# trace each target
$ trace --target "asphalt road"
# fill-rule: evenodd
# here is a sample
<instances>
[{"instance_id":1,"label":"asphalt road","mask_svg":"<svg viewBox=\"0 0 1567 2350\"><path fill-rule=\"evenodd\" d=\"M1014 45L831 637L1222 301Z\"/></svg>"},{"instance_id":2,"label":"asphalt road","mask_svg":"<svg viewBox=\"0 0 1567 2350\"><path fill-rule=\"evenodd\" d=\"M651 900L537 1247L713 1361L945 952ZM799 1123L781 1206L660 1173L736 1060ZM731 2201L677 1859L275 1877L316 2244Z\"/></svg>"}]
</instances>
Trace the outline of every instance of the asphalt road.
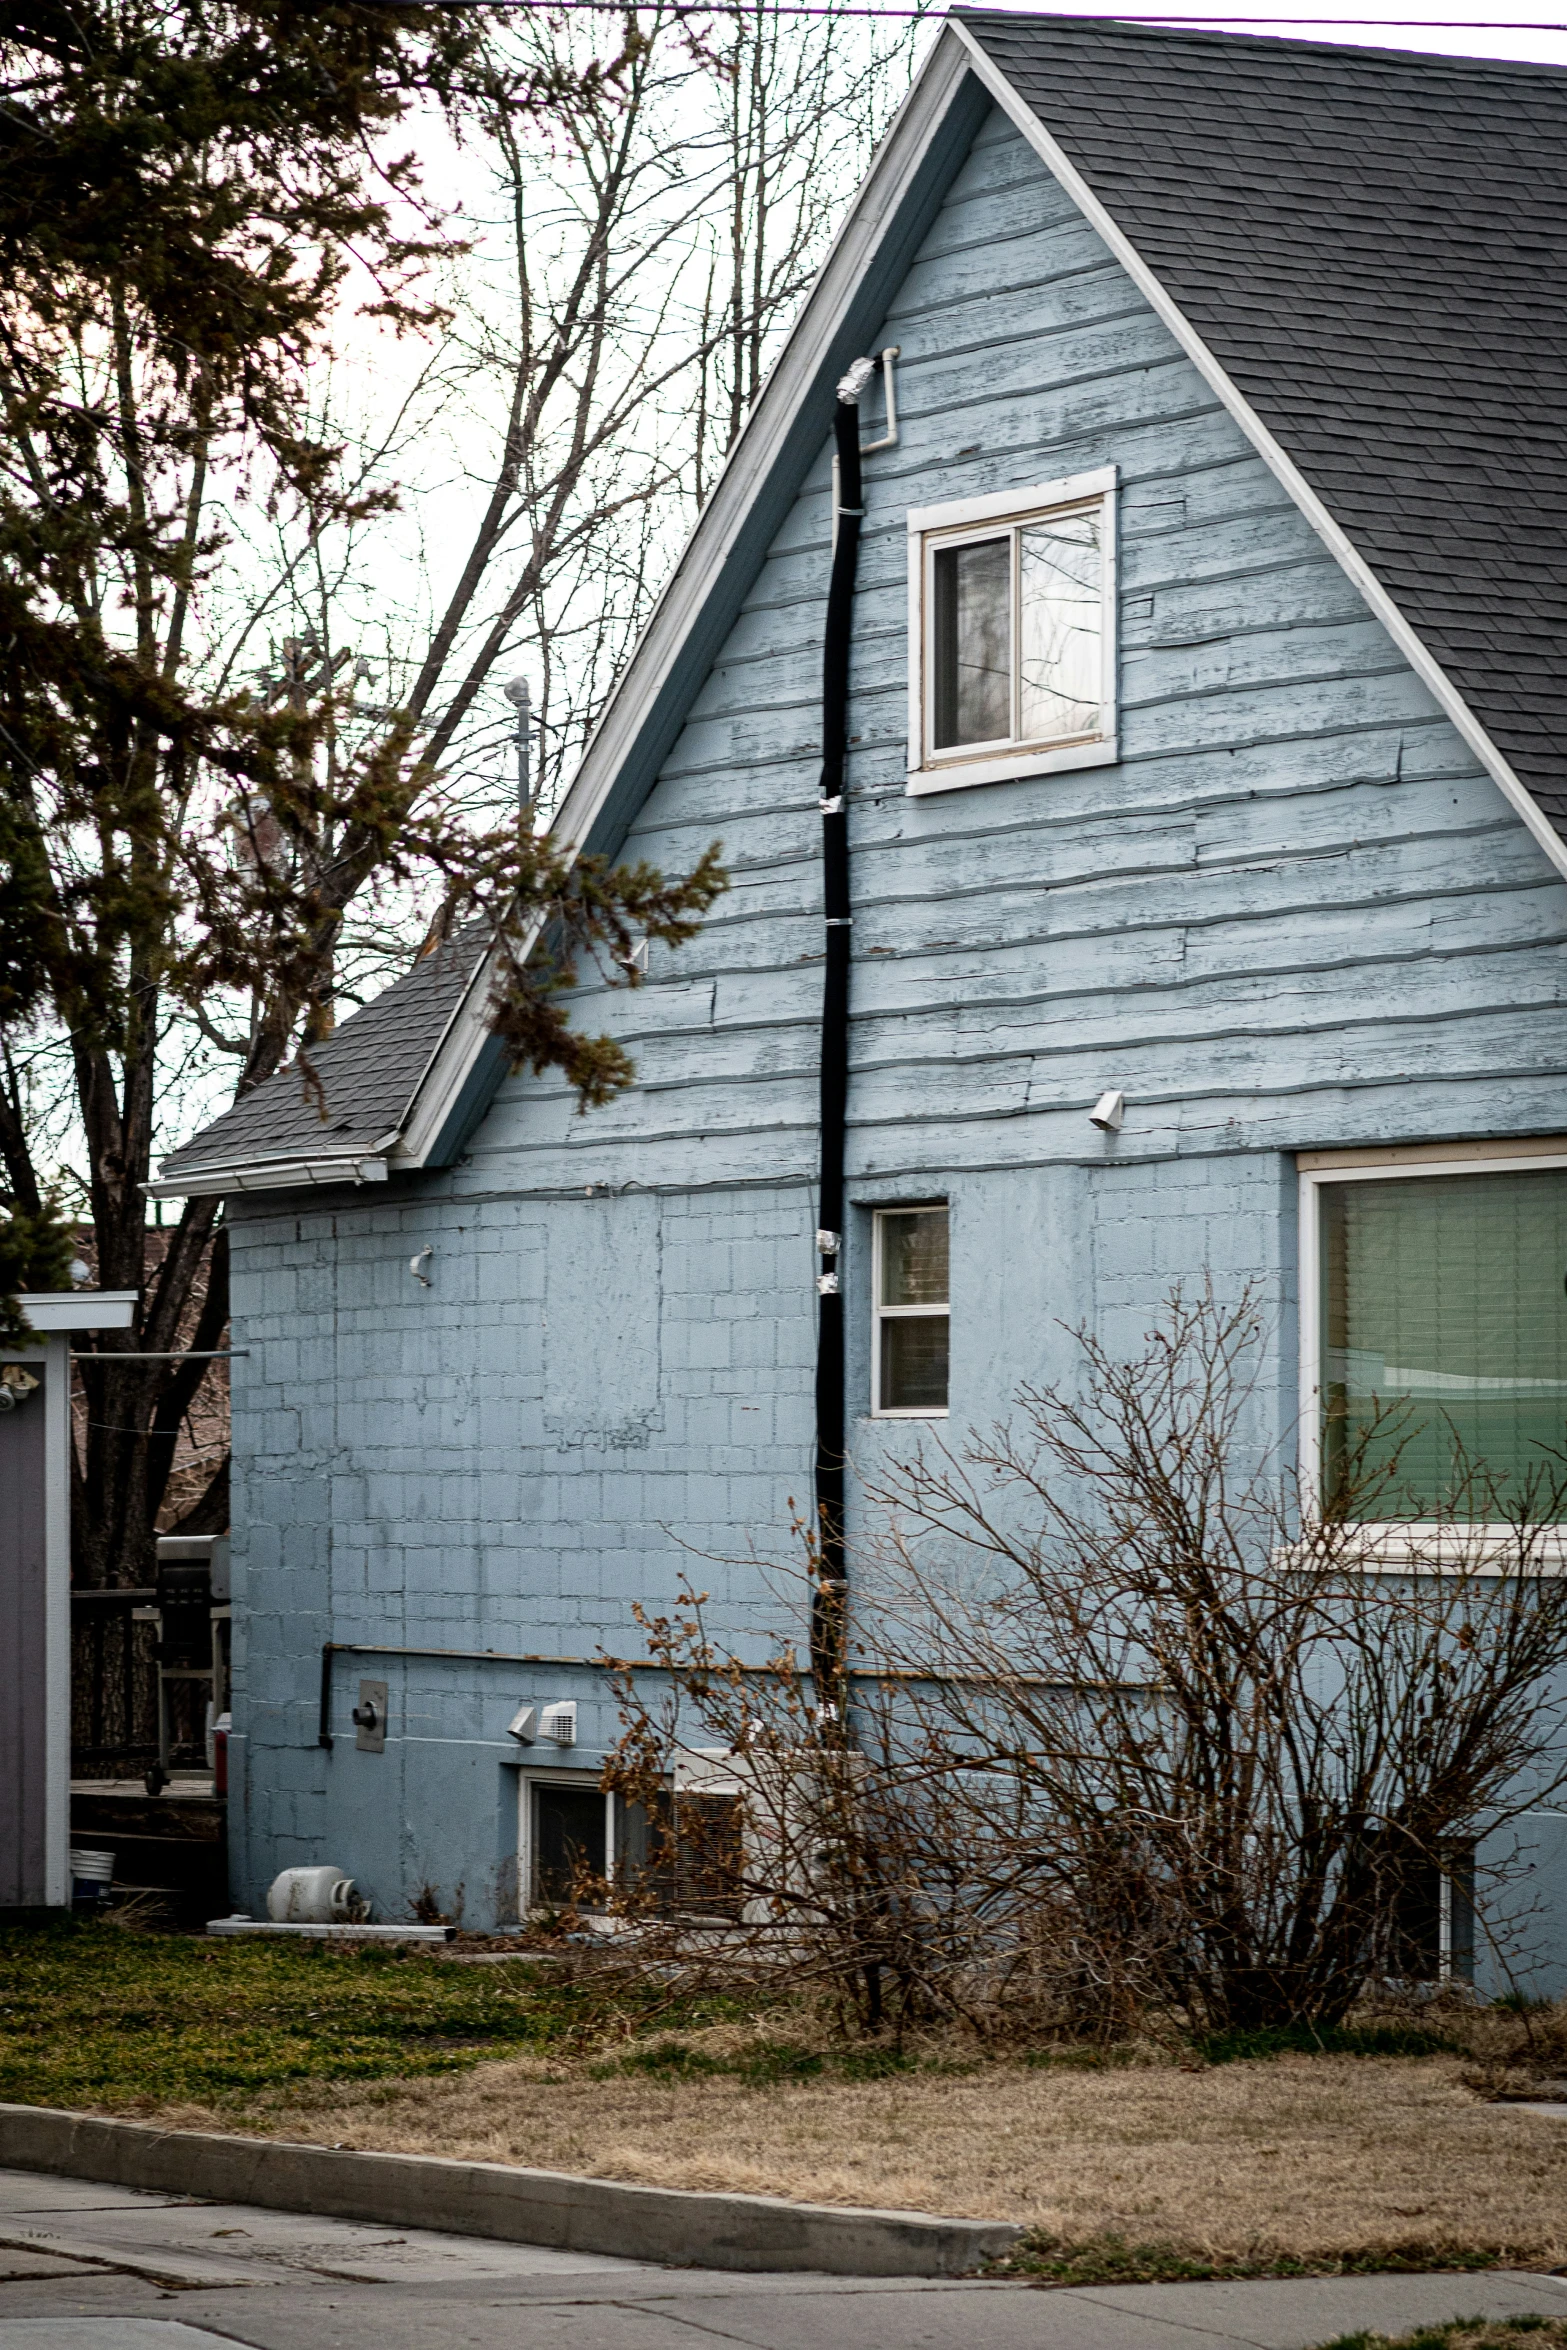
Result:
<instances>
[{"instance_id":1,"label":"asphalt road","mask_svg":"<svg viewBox=\"0 0 1567 2350\"><path fill-rule=\"evenodd\" d=\"M277 2350L605 2350L901 2350L1215 2350L1223 2343L1301 2350L1367 2325L1396 2333L1418 2322L1463 2315L1533 2311L1567 2315L1567 2278L1499 2274L1058 2290L1013 2283L953 2283L714 2273L169 2197L14 2171L0 2171L0 2350L215 2350L236 2343Z\"/></svg>"}]
</instances>

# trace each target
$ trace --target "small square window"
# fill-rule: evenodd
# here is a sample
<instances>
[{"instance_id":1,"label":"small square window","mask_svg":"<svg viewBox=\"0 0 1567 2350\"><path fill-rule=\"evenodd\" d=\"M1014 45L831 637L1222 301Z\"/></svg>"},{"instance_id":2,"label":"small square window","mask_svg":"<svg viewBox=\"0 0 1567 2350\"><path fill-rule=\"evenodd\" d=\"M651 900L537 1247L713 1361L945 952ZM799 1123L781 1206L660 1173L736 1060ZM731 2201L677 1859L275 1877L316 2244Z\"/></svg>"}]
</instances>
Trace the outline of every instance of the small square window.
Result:
<instances>
[{"instance_id":1,"label":"small square window","mask_svg":"<svg viewBox=\"0 0 1567 2350\"><path fill-rule=\"evenodd\" d=\"M910 791L925 793L1115 758L1114 471L1108 469L1033 491L914 511L909 517L911 612Z\"/></svg>"},{"instance_id":2,"label":"small square window","mask_svg":"<svg viewBox=\"0 0 1567 2350\"><path fill-rule=\"evenodd\" d=\"M949 1367L949 1213L945 1203L877 1211L875 1216L873 1338L873 1413L878 1416L931 1417L947 1414Z\"/></svg>"}]
</instances>

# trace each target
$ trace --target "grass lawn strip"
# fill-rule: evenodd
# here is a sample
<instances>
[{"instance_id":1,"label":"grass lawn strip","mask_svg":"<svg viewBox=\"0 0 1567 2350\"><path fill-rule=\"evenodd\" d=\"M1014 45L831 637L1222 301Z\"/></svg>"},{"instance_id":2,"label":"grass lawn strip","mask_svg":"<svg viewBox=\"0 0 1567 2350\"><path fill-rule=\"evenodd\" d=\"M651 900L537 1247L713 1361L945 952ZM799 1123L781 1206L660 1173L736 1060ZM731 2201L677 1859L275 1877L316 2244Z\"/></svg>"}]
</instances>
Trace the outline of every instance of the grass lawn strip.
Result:
<instances>
[{"instance_id":1,"label":"grass lawn strip","mask_svg":"<svg viewBox=\"0 0 1567 2350\"><path fill-rule=\"evenodd\" d=\"M65 1921L47 1927L0 1930L0 2100L146 2115L171 2102L227 2100L312 2083L460 2074L490 2055L563 2046L603 2029L596 1991L546 1964L453 1965L414 1948L139 1934L106 1923ZM654 2021L706 2024L730 2012L730 2003L703 1999L672 2007L667 1992L650 1983L638 2015L635 1992L616 2009L626 2031Z\"/></svg>"},{"instance_id":2,"label":"grass lawn strip","mask_svg":"<svg viewBox=\"0 0 1567 2350\"><path fill-rule=\"evenodd\" d=\"M1567 2262L1567 2125L1474 2095L1475 2052L1444 2047L1440 2021L1337 2036L1326 2053L1302 2054L1292 2034L1208 2051L1058 2049L990 2063L963 2049L833 2048L789 2010L710 1998L677 2004L655 1984L605 2010L602 1993L543 1961L466 1967L424 1952L177 1939L95 1927L0 1934L0 2098L342 2146L513 2163L649 2184L1017 2220L1029 2230L1013 2270L1055 2283L1355 2273L1377 2268L1558 2267Z\"/></svg>"}]
</instances>

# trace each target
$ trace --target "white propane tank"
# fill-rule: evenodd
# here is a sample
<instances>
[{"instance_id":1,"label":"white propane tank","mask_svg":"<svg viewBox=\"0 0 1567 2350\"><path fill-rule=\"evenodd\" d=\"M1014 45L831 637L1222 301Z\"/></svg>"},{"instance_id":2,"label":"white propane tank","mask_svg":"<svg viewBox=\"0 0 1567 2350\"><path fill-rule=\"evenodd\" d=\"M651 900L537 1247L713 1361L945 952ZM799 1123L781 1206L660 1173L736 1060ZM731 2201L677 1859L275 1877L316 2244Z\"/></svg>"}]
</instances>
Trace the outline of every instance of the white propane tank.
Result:
<instances>
[{"instance_id":1,"label":"white propane tank","mask_svg":"<svg viewBox=\"0 0 1567 2350\"><path fill-rule=\"evenodd\" d=\"M268 1891L268 1917L275 1923L312 1924L349 1924L363 1917L365 1905L357 1896L355 1885L335 1864L289 1868L279 1872Z\"/></svg>"}]
</instances>

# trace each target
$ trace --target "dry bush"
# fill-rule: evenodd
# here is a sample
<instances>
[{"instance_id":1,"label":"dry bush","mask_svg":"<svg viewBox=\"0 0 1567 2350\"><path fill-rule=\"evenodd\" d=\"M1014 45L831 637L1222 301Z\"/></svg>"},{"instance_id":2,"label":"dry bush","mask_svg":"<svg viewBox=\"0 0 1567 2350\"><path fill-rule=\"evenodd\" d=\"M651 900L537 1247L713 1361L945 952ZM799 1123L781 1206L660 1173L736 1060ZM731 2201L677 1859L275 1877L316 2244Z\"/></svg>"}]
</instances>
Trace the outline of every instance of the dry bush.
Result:
<instances>
[{"instance_id":1,"label":"dry bush","mask_svg":"<svg viewBox=\"0 0 1567 2350\"><path fill-rule=\"evenodd\" d=\"M1333 1508L1319 1511L1267 1462L1247 1466L1263 1325L1250 1296L1227 1308L1209 1293L1173 1296L1140 1357L1122 1362L1084 1333L1078 1386L1019 1392L1019 1425L920 1450L883 1471L851 1577L852 1617L824 1642L819 1615L845 1602L812 1572L817 1624L809 1667L786 1645L760 1666L717 1647L694 1589L674 1616L642 1620L658 1675L621 1669L624 1736L608 1777L649 1827L642 1864L621 1871L620 1903L642 1925L706 1885L709 1952L825 1991L844 2023L869 2031L946 2018L984 2036L1073 2030L1120 2037L1141 2017L1170 2017L1196 2035L1307 2024L1335 2029L1370 1992L1427 1991L1442 1882L1463 1902L1473 1846L1563 1785L1561 1668L1567 1663L1567 1591L1546 1534L1567 1496L1543 1473L1522 1501L1504 1502L1478 1465L1461 1462L1440 1512L1404 1527L1396 1572L1377 1536L1397 1509L1401 1421L1385 1413L1338 1450Z\"/></svg>"}]
</instances>

